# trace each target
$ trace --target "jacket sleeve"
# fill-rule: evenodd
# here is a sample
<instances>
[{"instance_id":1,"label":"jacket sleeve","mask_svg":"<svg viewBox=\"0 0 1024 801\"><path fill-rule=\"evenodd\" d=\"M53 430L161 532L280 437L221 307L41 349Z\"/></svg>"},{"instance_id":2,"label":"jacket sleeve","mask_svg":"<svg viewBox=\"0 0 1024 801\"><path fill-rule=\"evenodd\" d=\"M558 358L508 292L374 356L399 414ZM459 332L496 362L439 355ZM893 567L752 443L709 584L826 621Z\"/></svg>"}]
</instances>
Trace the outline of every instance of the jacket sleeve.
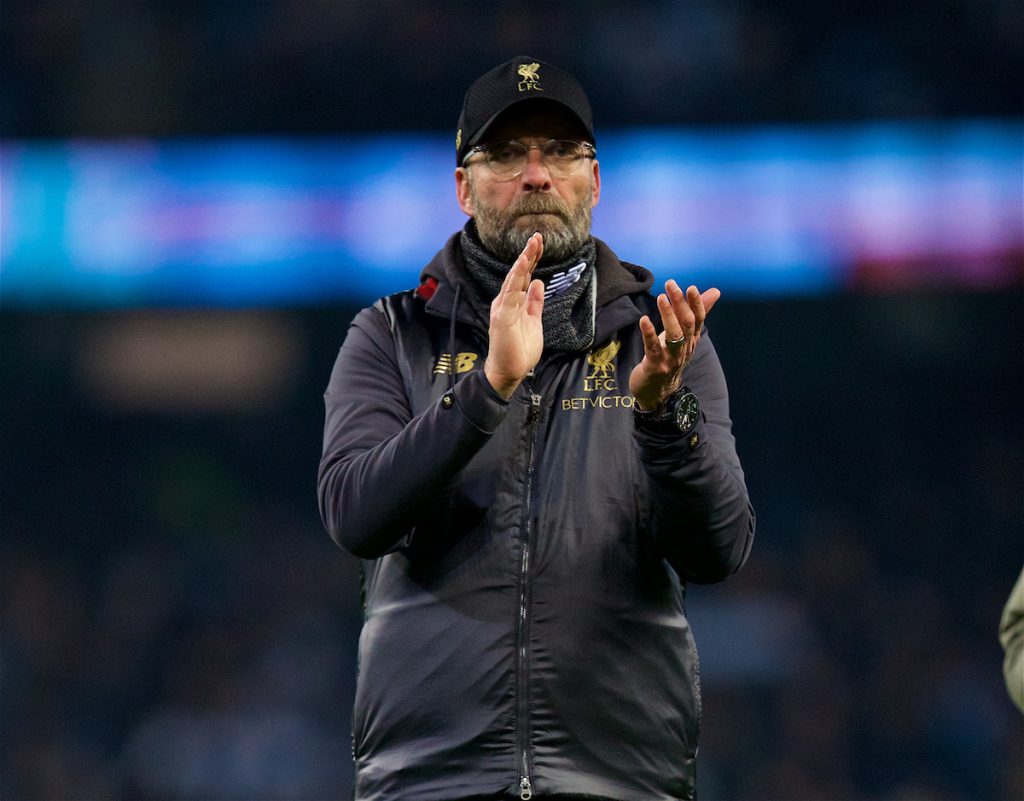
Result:
<instances>
[{"instance_id":1,"label":"jacket sleeve","mask_svg":"<svg viewBox=\"0 0 1024 801\"><path fill-rule=\"evenodd\" d=\"M662 553L683 580L701 583L719 581L736 572L747 559L753 540L755 521L731 429L728 395L725 378L715 349L706 331L683 375L683 383L696 395L701 407L702 419L685 435L637 420L634 431L642 465L651 485L653 533Z\"/></svg>"},{"instance_id":2,"label":"jacket sleeve","mask_svg":"<svg viewBox=\"0 0 1024 801\"><path fill-rule=\"evenodd\" d=\"M1004 676L1008 692L1011 698L1021 711L1024 711L1024 571L1023 569L1005 605L1001 618L999 629L999 638L1004 651Z\"/></svg>"},{"instance_id":3,"label":"jacket sleeve","mask_svg":"<svg viewBox=\"0 0 1024 801\"><path fill-rule=\"evenodd\" d=\"M399 367L393 335L384 313L376 307L363 310L354 320L339 353L325 395L325 421L323 451L318 474L318 500L321 517L332 538L342 547L361 558L377 558L405 544L423 509L432 505L447 483L472 459L505 417L508 404L492 389L481 371L470 372L439 400L418 414L413 414Z\"/></svg>"}]
</instances>

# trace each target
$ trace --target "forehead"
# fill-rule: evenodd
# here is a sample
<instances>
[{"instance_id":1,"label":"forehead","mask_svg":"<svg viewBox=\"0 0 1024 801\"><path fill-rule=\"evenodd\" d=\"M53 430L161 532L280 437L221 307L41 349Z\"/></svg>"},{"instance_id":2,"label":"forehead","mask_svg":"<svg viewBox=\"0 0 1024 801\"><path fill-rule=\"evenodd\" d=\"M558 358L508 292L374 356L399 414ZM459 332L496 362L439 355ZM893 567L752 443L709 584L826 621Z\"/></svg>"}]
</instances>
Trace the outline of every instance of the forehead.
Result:
<instances>
[{"instance_id":1,"label":"forehead","mask_svg":"<svg viewBox=\"0 0 1024 801\"><path fill-rule=\"evenodd\" d=\"M483 143L535 137L540 138L560 138L583 139L588 138L581 124L572 113L559 104L538 99L511 107L497 117L482 138Z\"/></svg>"}]
</instances>

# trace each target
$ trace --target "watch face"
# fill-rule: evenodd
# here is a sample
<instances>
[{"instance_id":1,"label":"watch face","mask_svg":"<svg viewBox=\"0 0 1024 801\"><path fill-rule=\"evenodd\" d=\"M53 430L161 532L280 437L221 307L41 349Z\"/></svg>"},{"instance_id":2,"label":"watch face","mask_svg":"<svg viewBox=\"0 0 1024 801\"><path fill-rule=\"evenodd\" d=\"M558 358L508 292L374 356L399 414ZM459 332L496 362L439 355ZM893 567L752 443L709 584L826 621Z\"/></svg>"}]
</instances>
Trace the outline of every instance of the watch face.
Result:
<instances>
[{"instance_id":1,"label":"watch face","mask_svg":"<svg viewBox=\"0 0 1024 801\"><path fill-rule=\"evenodd\" d=\"M679 400L676 406L675 413L675 421L678 428L682 433L687 433L696 425L700 411L699 403L695 395L691 392L687 392Z\"/></svg>"}]
</instances>

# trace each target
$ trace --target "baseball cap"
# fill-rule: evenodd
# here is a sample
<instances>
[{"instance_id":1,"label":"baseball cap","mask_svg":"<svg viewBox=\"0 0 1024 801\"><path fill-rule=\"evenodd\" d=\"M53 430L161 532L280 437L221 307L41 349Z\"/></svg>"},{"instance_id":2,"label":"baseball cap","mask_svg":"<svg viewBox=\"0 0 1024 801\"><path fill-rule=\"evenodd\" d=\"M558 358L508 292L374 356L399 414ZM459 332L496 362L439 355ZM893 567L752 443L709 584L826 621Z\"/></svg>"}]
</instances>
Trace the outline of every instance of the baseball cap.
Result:
<instances>
[{"instance_id":1,"label":"baseball cap","mask_svg":"<svg viewBox=\"0 0 1024 801\"><path fill-rule=\"evenodd\" d=\"M590 142L594 143L591 105L583 88L571 74L554 66L528 56L518 56L490 70L477 79L468 89L459 118L456 139L456 151L457 166L461 166L463 160L470 149L480 142L489 127L502 112L519 103L540 100L556 103L568 111L580 122Z\"/></svg>"}]
</instances>

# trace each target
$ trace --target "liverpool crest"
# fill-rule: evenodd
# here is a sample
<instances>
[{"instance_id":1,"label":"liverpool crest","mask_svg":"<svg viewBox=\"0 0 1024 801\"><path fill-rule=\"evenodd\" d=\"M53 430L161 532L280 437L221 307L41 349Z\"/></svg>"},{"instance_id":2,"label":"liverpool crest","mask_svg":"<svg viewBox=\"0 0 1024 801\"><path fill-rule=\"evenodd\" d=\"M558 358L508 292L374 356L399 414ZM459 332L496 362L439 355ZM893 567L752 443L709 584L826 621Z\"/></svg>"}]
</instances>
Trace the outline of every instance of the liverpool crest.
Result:
<instances>
[{"instance_id":1,"label":"liverpool crest","mask_svg":"<svg viewBox=\"0 0 1024 801\"><path fill-rule=\"evenodd\" d=\"M539 85L539 77L538 72L541 64L535 62L528 64L520 64L517 70L518 74L522 79L518 84L518 90L521 92L533 90L536 91L543 91Z\"/></svg>"}]
</instances>

